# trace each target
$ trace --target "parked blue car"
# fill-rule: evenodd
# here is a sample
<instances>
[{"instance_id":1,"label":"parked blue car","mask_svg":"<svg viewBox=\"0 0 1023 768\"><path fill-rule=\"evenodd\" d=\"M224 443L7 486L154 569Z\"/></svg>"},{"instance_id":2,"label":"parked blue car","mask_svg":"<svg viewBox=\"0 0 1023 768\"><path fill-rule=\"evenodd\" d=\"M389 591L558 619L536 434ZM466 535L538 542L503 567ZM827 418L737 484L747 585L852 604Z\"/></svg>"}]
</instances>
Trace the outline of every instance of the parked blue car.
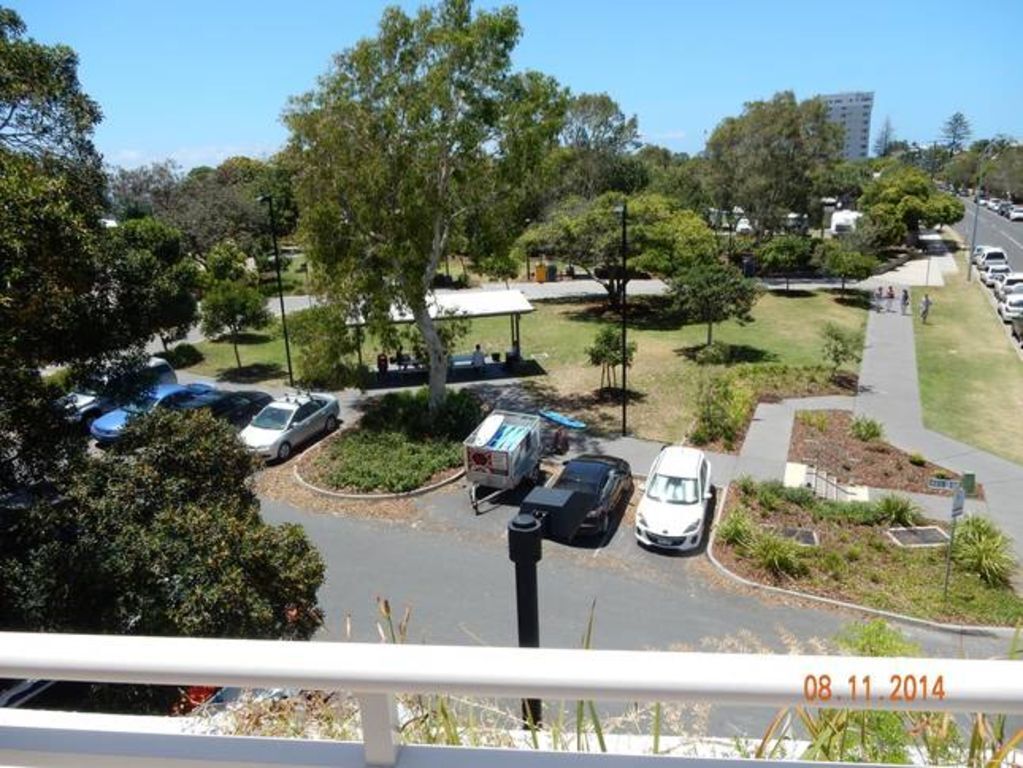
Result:
<instances>
[{"instance_id":1,"label":"parked blue car","mask_svg":"<svg viewBox=\"0 0 1023 768\"><path fill-rule=\"evenodd\" d=\"M157 407L172 407L181 405L197 395L204 394L214 390L213 386L197 382L185 385L175 384L160 384L149 390L135 401L109 412L92 422L89 430L98 443L110 443L118 439L130 419L150 412Z\"/></svg>"}]
</instances>

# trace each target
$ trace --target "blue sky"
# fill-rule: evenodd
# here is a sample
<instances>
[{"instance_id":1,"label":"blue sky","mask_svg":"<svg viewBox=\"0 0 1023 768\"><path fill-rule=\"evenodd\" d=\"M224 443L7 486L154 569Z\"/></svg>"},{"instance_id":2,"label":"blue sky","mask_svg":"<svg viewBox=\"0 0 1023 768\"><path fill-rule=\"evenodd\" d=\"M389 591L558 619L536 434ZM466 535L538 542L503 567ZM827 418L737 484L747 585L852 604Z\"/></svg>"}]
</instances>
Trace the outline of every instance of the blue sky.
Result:
<instances>
[{"instance_id":1,"label":"blue sky","mask_svg":"<svg viewBox=\"0 0 1023 768\"><path fill-rule=\"evenodd\" d=\"M667 0L522 0L518 5L524 35L515 55L517 67L545 71L575 91L607 92L639 120L644 139L681 151L696 152L721 118L741 112L742 104L790 88L799 97L848 90L875 90L872 132L890 115L898 137L922 142L937 139L942 122L957 109L969 116L977 138L1000 132L1023 138L1023 80L1011 64L1023 36L1023 1L955 3L938 0L837 3L806 0L730 0L726 2ZM19 12L36 40L69 44L80 54L80 77L87 92L101 104L105 117L95 136L108 164L133 166L172 157L186 168L238 154L265 156L280 148L287 136L279 118L289 96L311 89L333 54L374 31L384 3L365 0L226 0L143 2L136 0L2 0ZM401 2L413 9L421 2Z\"/></svg>"}]
</instances>

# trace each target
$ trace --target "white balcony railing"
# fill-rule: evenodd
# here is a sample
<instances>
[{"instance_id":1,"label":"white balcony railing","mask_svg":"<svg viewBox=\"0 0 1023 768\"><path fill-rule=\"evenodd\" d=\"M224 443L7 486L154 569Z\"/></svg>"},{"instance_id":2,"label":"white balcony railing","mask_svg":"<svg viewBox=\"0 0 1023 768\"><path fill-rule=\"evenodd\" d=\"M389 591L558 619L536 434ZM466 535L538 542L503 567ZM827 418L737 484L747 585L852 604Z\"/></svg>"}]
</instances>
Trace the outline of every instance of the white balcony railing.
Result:
<instances>
[{"instance_id":1,"label":"white balcony railing","mask_svg":"<svg viewBox=\"0 0 1023 768\"><path fill-rule=\"evenodd\" d=\"M147 684L208 685L250 688L299 688L355 692L360 704L362 743L223 736L171 732L165 719L0 710L0 764L26 766L300 766L501 767L507 765L574 766L586 763L620 767L645 766L665 758L654 757L397 745L395 693L448 694L485 697L642 702L690 701L772 707L819 705L823 674L830 680L831 705L856 709L886 709L1023 714L1023 665L1019 661L645 652L463 647L342 643L312 643L13 633L0 633L0 677ZM864 680L872 681L869 701Z\"/></svg>"}]
</instances>

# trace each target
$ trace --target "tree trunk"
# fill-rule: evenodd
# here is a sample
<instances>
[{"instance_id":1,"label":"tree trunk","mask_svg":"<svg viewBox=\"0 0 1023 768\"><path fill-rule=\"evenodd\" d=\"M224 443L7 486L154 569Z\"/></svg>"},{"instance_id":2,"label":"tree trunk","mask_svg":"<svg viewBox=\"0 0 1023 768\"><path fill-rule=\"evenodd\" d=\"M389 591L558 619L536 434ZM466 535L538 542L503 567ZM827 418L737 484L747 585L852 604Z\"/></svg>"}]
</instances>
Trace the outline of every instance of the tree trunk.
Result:
<instances>
[{"instance_id":1,"label":"tree trunk","mask_svg":"<svg viewBox=\"0 0 1023 768\"><path fill-rule=\"evenodd\" d=\"M446 385L448 370L448 355L437 332L434 319L430 317L425 302L420 306L413 308L414 321L422 336L428 355L429 408L432 413L438 408L444 399L446 392Z\"/></svg>"},{"instance_id":2,"label":"tree trunk","mask_svg":"<svg viewBox=\"0 0 1023 768\"><path fill-rule=\"evenodd\" d=\"M231 338L234 352L236 359L237 367L240 369L242 366L239 353L238 347L237 336L237 332L231 332Z\"/></svg>"},{"instance_id":3,"label":"tree trunk","mask_svg":"<svg viewBox=\"0 0 1023 768\"><path fill-rule=\"evenodd\" d=\"M707 337L706 346L710 346L712 342L712 333L713 323L708 321L707 330Z\"/></svg>"},{"instance_id":4,"label":"tree trunk","mask_svg":"<svg viewBox=\"0 0 1023 768\"><path fill-rule=\"evenodd\" d=\"M160 334L159 337L163 347L164 352L168 352L169 351L166 337L162 334Z\"/></svg>"}]
</instances>

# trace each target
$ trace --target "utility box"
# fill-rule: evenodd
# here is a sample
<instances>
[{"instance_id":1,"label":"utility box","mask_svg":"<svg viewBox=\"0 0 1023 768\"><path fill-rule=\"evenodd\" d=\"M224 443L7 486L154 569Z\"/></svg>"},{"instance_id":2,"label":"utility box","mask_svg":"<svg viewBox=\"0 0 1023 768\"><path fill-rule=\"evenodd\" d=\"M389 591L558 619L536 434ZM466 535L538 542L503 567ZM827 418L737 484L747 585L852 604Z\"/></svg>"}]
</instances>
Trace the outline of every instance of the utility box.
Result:
<instances>
[{"instance_id":1,"label":"utility box","mask_svg":"<svg viewBox=\"0 0 1023 768\"><path fill-rule=\"evenodd\" d=\"M541 519L544 524L545 537L561 541L572 541L585 518L587 510L592 508L594 499L588 495L573 491L544 487L537 487L530 491L521 504L520 511Z\"/></svg>"},{"instance_id":2,"label":"utility box","mask_svg":"<svg viewBox=\"0 0 1023 768\"><path fill-rule=\"evenodd\" d=\"M974 473L970 472L971 473L963 473L961 481L961 487L967 496L974 496L976 492L976 479Z\"/></svg>"}]
</instances>

